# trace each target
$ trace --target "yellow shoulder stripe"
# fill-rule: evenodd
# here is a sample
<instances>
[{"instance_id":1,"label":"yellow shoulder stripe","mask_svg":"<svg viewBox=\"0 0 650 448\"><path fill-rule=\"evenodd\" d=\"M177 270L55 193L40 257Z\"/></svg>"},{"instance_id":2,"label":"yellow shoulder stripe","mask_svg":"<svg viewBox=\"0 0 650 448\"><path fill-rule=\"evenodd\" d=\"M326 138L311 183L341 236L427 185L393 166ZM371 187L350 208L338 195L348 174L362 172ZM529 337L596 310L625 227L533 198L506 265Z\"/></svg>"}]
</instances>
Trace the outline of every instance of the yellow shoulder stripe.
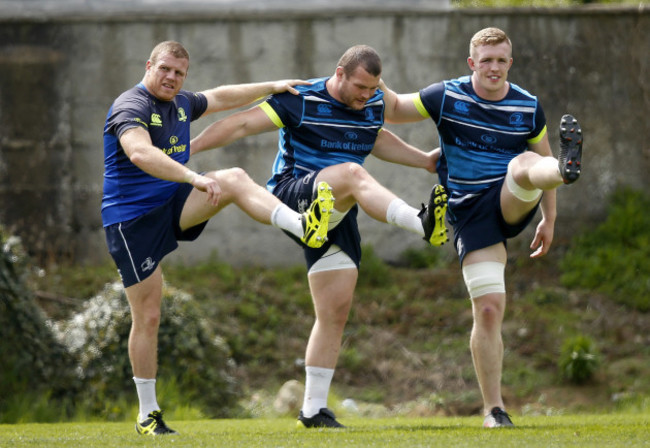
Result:
<instances>
[{"instance_id":1,"label":"yellow shoulder stripe","mask_svg":"<svg viewBox=\"0 0 650 448\"><path fill-rule=\"evenodd\" d=\"M430 116L423 104L420 97L420 96L419 92L417 95L413 97L413 102L416 108L421 115L426 118L429 118Z\"/></svg>"},{"instance_id":2,"label":"yellow shoulder stripe","mask_svg":"<svg viewBox=\"0 0 650 448\"><path fill-rule=\"evenodd\" d=\"M285 126L282 121L273 108L269 105L267 101L263 102L259 106L267 115L278 128L282 128L285 127Z\"/></svg>"},{"instance_id":3,"label":"yellow shoulder stripe","mask_svg":"<svg viewBox=\"0 0 650 448\"><path fill-rule=\"evenodd\" d=\"M546 124L544 127L537 136L527 140L528 143L533 144L538 143L544 136L547 132L547 129Z\"/></svg>"}]
</instances>

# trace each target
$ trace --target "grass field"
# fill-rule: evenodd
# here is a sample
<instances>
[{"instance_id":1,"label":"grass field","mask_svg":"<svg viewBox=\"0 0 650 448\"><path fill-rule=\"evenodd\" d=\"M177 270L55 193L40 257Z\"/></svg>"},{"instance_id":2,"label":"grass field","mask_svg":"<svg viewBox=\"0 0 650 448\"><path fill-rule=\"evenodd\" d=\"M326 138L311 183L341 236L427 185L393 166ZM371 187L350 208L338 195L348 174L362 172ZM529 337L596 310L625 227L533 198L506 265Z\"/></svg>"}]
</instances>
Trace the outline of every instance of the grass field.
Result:
<instances>
[{"instance_id":1,"label":"grass field","mask_svg":"<svg viewBox=\"0 0 650 448\"><path fill-rule=\"evenodd\" d=\"M508 429L482 429L482 419L475 417L453 418L406 418L372 419L348 418L343 421L348 428L333 430L308 430L296 428L294 418L271 419L174 421L169 422L181 435L152 438L136 435L132 423L88 423L0 425L0 447L124 447L312 447L472 447L489 446L525 448L536 447L633 447L650 446L650 414L614 414L610 415L570 415L547 417L513 417L517 427Z\"/></svg>"}]
</instances>

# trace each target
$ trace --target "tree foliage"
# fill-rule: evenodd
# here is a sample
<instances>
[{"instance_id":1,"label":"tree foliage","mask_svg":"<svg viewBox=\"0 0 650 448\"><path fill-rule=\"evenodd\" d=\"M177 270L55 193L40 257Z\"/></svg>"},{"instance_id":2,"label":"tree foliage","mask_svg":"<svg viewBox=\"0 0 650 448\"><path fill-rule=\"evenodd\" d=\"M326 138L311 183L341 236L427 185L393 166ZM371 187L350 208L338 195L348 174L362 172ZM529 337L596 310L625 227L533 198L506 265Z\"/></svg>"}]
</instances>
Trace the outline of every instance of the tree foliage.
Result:
<instances>
[{"instance_id":1,"label":"tree foliage","mask_svg":"<svg viewBox=\"0 0 650 448\"><path fill-rule=\"evenodd\" d=\"M4 231L0 228L0 358L2 362L0 381L0 397L11 397L27 391L33 392L46 391L54 397L74 394L79 385L73 374L71 358L64 346L57 340L44 314L36 302L34 295L25 285L26 257L18 238L5 236ZM3 411L3 404L7 402L3 399L0 403L0 416Z\"/></svg>"}]
</instances>

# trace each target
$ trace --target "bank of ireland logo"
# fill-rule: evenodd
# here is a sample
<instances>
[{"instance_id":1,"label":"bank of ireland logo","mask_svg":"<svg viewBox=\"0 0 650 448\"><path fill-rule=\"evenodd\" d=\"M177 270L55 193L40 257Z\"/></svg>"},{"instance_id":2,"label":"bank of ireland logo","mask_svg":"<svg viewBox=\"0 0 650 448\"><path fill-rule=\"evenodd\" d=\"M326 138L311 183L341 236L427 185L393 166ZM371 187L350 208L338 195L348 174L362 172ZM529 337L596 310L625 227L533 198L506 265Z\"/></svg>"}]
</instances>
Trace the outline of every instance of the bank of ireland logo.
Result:
<instances>
[{"instance_id":1,"label":"bank of ireland logo","mask_svg":"<svg viewBox=\"0 0 650 448\"><path fill-rule=\"evenodd\" d=\"M178 110L178 120L181 122L186 122L187 120L187 116L183 108L181 106Z\"/></svg>"},{"instance_id":2,"label":"bank of ireland logo","mask_svg":"<svg viewBox=\"0 0 650 448\"><path fill-rule=\"evenodd\" d=\"M325 116L331 116L332 114L331 105L327 104L319 104L317 107L317 111L318 115Z\"/></svg>"},{"instance_id":3,"label":"bank of ireland logo","mask_svg":"<svg viewBox=\"0 0 650 448\"><path fill-rule=\"evenodd\" d=\"M465 115L469 113L469 106L466 102L462 101L456 101L454 104L454 110L459 113Z\"/></svg>"},{"instance_id":4,"label":"bank of ireland logo","mask_svg":"<svg viewBox=\"0 0 650 448\"><path fill-rule=\"evenodd\" d=\"M155 113L154 112L151 116L151 121L150 125L153 126L161 127L162 125L162 120L160 115Z\"/></svg>"},{"instance_id":5,"label":"bank of ireland logo","mask_svg":"<svg viewBox=\"0 0 650 448\"><path fill-rule=\"evenodd\" d=\"M358 139L358 135L355 132L349 131L344 134L344 135L347 140L355 141Z\"/></svg>"},{"instance_id":6,"label":"bank of ireland logo","mask_svg":"<svg viewBox=\"0 0 650 448\"><path fill-rule=\"evenodd\" d=\"M492 144L496 143L497 140L496 137L490 134L483 134L481 137L481 139L484 143L492 145Z\"/></svg>"},{"instance_id":7,"label":"bank of ireland logo","mask_svg":"<svg viewBox=\"0 0 650 448\"><path fill-rule=\"evenodd\" d=\"M170 137L169 141L172 146L176 145L176 144L178 141L178 137L174 135Z\"/></svg>"},{"instance_id":8,"label":"bank of ireland logo","mask_svg":"<svg viewBox=\"0 0 650 448\"><path fill-rule=\"evenodd\" d=\"M513 125L522 125L523 123L523 117L522 113L517 112L510 115L510 124Z\"/></svg>"}]
</instances>

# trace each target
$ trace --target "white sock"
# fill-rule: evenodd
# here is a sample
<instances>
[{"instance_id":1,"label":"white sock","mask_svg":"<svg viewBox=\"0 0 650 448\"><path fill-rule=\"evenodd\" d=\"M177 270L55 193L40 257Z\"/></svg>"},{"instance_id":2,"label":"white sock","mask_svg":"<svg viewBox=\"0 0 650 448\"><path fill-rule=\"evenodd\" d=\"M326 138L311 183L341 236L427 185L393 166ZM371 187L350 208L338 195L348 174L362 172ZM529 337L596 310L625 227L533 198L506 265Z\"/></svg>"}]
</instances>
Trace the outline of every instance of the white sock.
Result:
<instances>
[{"instance_id":1,"label":"white sock","mask_svg":"<svg viewBox=\"0 0 650 448\"><path fill-rule=\"evenodd\" d=\"M334 373L334 369L330 369L318 367L305 366L306 376L306 382L305 387L304 400L302 408L303 416L310 418L317 414L321 408L327 408L327 400L330 386Z\"/></svg>"},{"instance_id":2,"label":"white sock","mask_svg":"<svg viewBox=\"0 0 650 448\"><path fill-rule=\"evenodd\" d=\"M403 229L408 230L421 236L424 236L424 231L421 220L418 216L419 210L416 209L410 206L403 200L399 198L395 198L388 206L386 220L389 223Z\"/></svg>"},{"instance_id":3,"label":"white sock","mask_svg":"<svg viewBox=\"0 0 650 448\"><path fill-rule=\"evenodd\" d=\"M300 238L303 236L304 232L302 224L302 215L293 210L283 203L276 206L271 215L271 221L272 225L279 228L287 231Z\"/></svg>"},{"instance_id":4,"label":"white sock","mask_svg":"<svg viewBox=\"0 0 650 448\"><path fill-rule=\"evenodd\" d=\"M157 402L155 384L157 379L145 379L133 377L136 387L139 400L139 421L142 421L146 419L149 413L160 409Z\"/></svg>"}]
</instances>

